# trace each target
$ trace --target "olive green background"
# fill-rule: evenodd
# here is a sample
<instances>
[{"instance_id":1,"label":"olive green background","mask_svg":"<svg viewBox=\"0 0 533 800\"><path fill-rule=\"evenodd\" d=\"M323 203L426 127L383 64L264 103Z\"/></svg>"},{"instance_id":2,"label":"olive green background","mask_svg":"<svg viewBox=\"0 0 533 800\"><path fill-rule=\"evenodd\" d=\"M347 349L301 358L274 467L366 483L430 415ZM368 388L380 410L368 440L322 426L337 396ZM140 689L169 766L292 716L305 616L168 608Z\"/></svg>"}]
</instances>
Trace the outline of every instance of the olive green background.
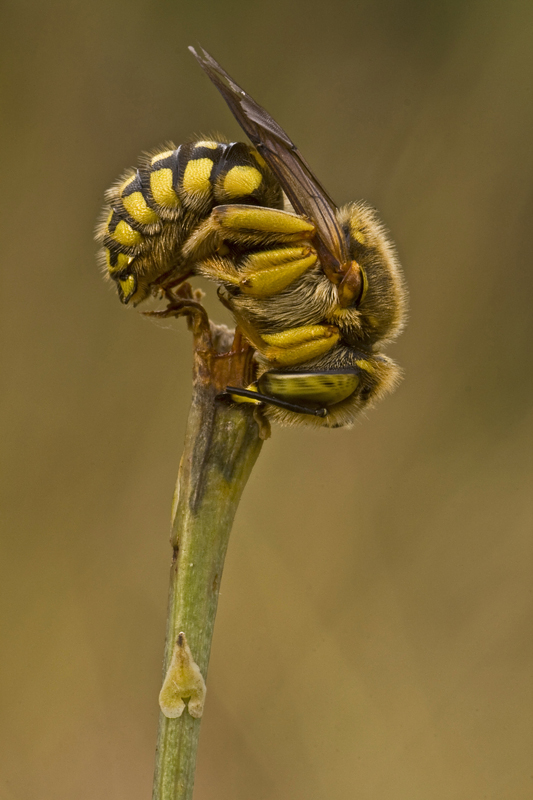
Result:
<instances>
[{"instance_id":1,"label":"olive green background","mask_svg":"<svg viewBox=\"0 0 533 800\"><path fill-rule=\"evenodd\" d=\"M532 281L531 254L533 151L533 8L529 2L418 2L414 0L296 2L100 2L3 0L1 13L2 169L3 480L0 800L137 800L150 797L166 611L170 507L190 396L190 339L183 322L157 324L122 306L96 268L93 228L105 188L146 148L216 130L241 139L239 128L185 46L200 43L284 126L339 204L363 197L378 207L395 236L410 288L410 324L390 353L406 370L401 388L350 431L273 430L245 492L230 543L211 660L196 785L196 800L524 800L532 797L531 585ZM228 319L212 293L209 309L217 319Z\"/></svg>"}]
</instances>

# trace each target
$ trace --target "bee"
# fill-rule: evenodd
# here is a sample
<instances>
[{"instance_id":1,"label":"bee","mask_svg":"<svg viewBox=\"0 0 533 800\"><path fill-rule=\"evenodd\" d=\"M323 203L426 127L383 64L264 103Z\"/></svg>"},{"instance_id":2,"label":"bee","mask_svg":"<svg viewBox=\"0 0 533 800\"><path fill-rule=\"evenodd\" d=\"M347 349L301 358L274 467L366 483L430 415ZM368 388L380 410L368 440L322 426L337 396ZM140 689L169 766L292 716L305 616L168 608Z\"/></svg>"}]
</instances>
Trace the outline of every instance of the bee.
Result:
<instances>
[{"instance_id":1,"label":"bee","mask_svg":"<svg viewBox=\"0 0 533 800\"><path fill-rule=\"evenodd\" d=\"M407 294L394 246L375 211L363 201L338 209L285 132L266 111L238 86L208 53L190 48L251 141L251 145L208 139L166 149L144 158L138 170L129 170L106 195L105 217L97 232L107 275L115 282L122 303L135 305L162 291L172 304L172 290L195 273L217 283L221 301L229 308L240 330L256 350L257 378L248 386L226 388L231 401L259 404L267 418L280 423L336 427L352 424L354 417L396 386L400 375L399 367L381 350L400 333L405 321Z\"/></svg>"},{"instance_id":2,"label":"bee","mask_svg":"<svg viewBox=\"0 0 533 800\"><path fill-rule=\"evenodd\" d=\"M257 152L277 178L287 199L284 207L238 203L215 206L183 244L182 253L188 263L195 263L195 271L219 284L219 295L257 352L258 378L248 387L227 387L233 401L261 403L267 418L286 425L303 424L338 428L352 423L358 414L397 386L401 373L397 365L383 353L383 347L397 337L405 324L407 292L394 245L374 209L361 200L338 209L296 147L277 122L240 87L207 52L189 49L219 91Z\"/></svg>"}]
</instances>

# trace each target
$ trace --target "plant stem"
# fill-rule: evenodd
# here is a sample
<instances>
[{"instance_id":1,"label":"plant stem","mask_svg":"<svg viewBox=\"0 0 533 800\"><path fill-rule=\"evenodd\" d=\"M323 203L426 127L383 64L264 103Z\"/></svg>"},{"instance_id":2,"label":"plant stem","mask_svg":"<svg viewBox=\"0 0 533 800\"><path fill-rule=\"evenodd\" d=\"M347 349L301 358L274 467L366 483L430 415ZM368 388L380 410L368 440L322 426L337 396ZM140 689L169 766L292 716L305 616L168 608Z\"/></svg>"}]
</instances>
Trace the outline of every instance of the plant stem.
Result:
<instances>
[{"instance_id":1,"label":"plant stem","mask_svg":"<svg viewBox=\"0 0 533 800\"><path fill-rule=\"evenodd\" d=\"M223 353L228 343L227 333L209 326L206 316L190 305L188 313L193 315L194 349L193 395L175 494L172 533L173 560L171 569L164 668L164 677L168 670L179 634L184 631L193 658L205 680L207 673L221 578L230 531L242 492L262 446L260 427L255 419L253 406L229 404L216 397L233 379L246 386L247 374L251 368L251 349L237 335L232 350ZM160 717L153 794L153 800L192 800L196 757L201 720L193 718L186 708L179 717L169 718L162 713Z\"/></svg>"}]
</instances>

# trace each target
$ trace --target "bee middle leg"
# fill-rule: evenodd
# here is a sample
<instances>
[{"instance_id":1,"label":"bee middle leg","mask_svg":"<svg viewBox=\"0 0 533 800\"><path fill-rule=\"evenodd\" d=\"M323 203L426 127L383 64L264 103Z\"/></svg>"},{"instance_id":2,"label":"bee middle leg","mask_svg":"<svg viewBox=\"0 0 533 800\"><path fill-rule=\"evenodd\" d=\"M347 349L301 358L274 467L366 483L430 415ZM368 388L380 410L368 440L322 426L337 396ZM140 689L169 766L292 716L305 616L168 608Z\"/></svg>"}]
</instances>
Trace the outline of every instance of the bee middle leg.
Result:
<instances>
[{"instance_id":1,"label":"bee middle leg","mask_svg":"<svg viewBox=\"0 0 533 800\"><path fill-rule=\"evenodd\" d=\"M338 342L340 338L339 330L335 326L321 324L297 327L273 334L259 334L248 326L238 315L234 315L238 324L252 344L268 361L274 367L289 367L298 365L319 357L331 350Z\"/></svg>"},{"instance_id":2,"label":"bee middle leg","mask_svg":"<svg viewBox=\"0 0 533 800\"><path fill-rule=\"evenodd\" d=\"M305 272L317 263L317 253L309 244L300 246L290 246L253 252L243 258L236 267L233 259L220 257L203 260L199 266L200 273L213 280L238 287L242 293L257 298L263 298L280 293Z\"/></svg>"},{"instance_id":3,"label":"bee middle leg","mask_svg":"<svg viewBox=\"0 0 533 800\"><path fill-rule=\"evenodd\" d=\"M336 327L328 325L311 325L286 330L280 333L270 334L263 334L262 338L267 345L261 352L274 367L296 366L323 355L333 348L340 339L340 333Z\"/></svg>"},{"instance_id":4,"label":"bee middle leg","mask_svg":"<svg viewBox=\"0 0 533 800\"><path fill-rule=\"evenodd\" d=\"M323 355L333 348L340 339L340 332L336 326L329 324L322 324L302 326L286 329L280 332L268 334L259 332L254 325L236 309L231 297L227 295L221 286L218 293L219 298L223 304L232 314L237 325L251 345L275 367L284 366L296 366Z\"/></svg>"}]
</instances>

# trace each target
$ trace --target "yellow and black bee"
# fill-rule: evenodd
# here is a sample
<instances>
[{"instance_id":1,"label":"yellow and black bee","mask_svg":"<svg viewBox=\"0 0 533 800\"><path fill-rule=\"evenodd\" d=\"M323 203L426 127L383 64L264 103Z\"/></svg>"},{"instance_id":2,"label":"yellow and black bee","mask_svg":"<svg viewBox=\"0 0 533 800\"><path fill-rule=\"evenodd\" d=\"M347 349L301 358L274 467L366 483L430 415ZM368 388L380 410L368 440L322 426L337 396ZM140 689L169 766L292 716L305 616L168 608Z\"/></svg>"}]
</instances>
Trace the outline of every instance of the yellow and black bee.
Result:
<instances>
[{"instance_id":1,"label":"yellow and black bee","mask_svg":"<svg viewBox=\"0 0 533 800\"><path fill-rule=\"evenodd\" d=\"M237 323L258 352L258 379L247 388L227 387L232 399L264 403L267 417L285 424L304 423L336 428L351 423L357 414L396 386L400 372L395 363L382 353L382 348L402 331L406 315L406 290L394 247L375 211L362 201L338 209L284 131L204 50L200 54L190 48L202 67L219 90L244 131L279 181L288 199L285 210L242 204L216 206L183 245L183 251L198 273L218 282ZM243 246L243 253L231 251L223 255L223 245ZM205 257L207 241L212 255Z\"/></svg>"},{"instance_id":2,"label":"yellow and black bee","mask_svg":"<svg viewBox=\"0 0 533 800\"><path fill-rule=\"evenodd\" d=\"M228 387L228 394L234 401L263 403L267 417L285 424L305 423L334 428L351 423L357 414L396 385L400 373L394 362L382 353L382 347L397 336L405 322L406 292L393 245L373 209L361 201L338 209L283 130L205 51L200 54L190 49L221 93L254 146L202 140L150 156L137 171L130 171L107 193L107 217L99 229L108 275L116 282L121 302L136 304L162 289L168 291L195 273L217 282L222 301L230 308L239 327L257 351L257 380L248 387Z\"/></svg>"}]
</instances>

